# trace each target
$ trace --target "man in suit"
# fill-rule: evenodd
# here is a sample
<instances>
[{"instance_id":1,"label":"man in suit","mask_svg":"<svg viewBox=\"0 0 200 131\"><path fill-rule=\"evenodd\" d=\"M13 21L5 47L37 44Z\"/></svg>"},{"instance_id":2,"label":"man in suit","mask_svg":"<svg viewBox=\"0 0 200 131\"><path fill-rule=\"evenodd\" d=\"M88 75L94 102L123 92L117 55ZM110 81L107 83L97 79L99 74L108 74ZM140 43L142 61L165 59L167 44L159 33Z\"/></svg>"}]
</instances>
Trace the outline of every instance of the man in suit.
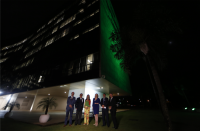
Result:
<instances>
[{"instance_id":1,"label":"man in suit","mask_svg":"<svg viewBox=\"0 0 200 131\"><path fill-rule=\"evenodd\" d=\"M76 100L74 96L74 91L73 93L72 91L71 96L68 97L66 111L66 115L64 128L67 124L68 118L69 112L70 114L69 126L73 125L72 124L72 118L74 107L74 103L75 105Z\"/></svg>"},{"instance_id":2,"label":"man in suit","mask_svg":"<svg viewBox=\"0 0 200 131\"><path fill-rule=\"evenodd\" d=\"M114 98L112 93L110 93L109 96L110 96L109 103L109 107L111 114L112 120L114 124L114 127L113 128L117 129L117 125L116 116L116 102L115 98Z\"/></svg>"},{"instance_id":3,"label":"man in suit","mask_svg":"<svg viewBox=\"0 0 200 131\"><path fill-rule=\"evenodd\" d=\"M110 124L109 126L109 121L108 108L108 103L109 105L108 101L109 103L107 96L106 98L106 94L104 92L103 97L101 100L102 112L103 125L101 126L106 126L106 122L107 121L107 125L109 128ZM105 122L105 117L106 115L106 120Z\"/></svg>"},{"instance_id":4,"label":"man in suit","mask_svg":"<svg viewBox=\"0 0 200 131\"><path fill-rule=\"evenodd\" d=\"M82 98L82 94L83 95L81 92L80 97L78 97L75 104L76 112L75 125L79 124L80 126L81 124L82 110L83 110L84 98Z\"/></svg>"}]
</instances>

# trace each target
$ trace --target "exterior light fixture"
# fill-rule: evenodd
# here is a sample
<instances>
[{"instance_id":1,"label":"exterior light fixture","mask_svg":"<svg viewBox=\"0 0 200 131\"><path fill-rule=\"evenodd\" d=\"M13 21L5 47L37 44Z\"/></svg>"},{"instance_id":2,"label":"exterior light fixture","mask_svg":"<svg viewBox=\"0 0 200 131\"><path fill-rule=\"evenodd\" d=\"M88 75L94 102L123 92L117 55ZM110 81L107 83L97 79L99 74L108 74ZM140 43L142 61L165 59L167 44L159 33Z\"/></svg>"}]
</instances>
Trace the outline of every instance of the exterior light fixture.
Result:
<instances>
[{"instance_id":1,"label":"exterior light fixture","mask_svg":"<svg viewBox=\"0 0 200 131\"><path fill-rule=\"evenodd\" d=\"M119 93L116 94L119 95Z\"/></svg>"},{"instance_id":2,"label":"exterior light fixture","mask_svg":"<svg viewBox=\"0 0 200 131\"><path fill-rule=\"evenodd\" d=\"M65 91L64 93L66 93Z\"/></svg>"},{"instance_id":3,"label":"exterior light fixture","mask_svg":"<svg viewBox=\"0 0 200 131\"><path fill-rule=\"evenodd\" d=\"M50 95L49 93L48 95Z\"/></svg>"},{"instance_id":4,"label":"exterior light fixture","mask_svg":"<svg viewBox=\"0 0 200 131\"><path fill-rule=\"evenodd\" d=\"M24 97L27 98L27 96Z\"/></svg>"},{"instance_id":5,"label":"exterior light fixture","mask_svg":"<svg viewBox=\"0 0 200 131\"><path fill-rule=\"evenodd\" d=\"M149 100L146 101L149 102Z\"/></svg>"},{"instance_id":6,"label":"exterior light fixture","mask_svg":"<svg viewBox=\"0 0 200 131\"><path fill-rule=\"evenodd\" d=\"M128 102L128 101L127 100L127 102Z\"/></svg>"},{"instance_id":7,"label":"exterior light fixture","mask_svg":"<svg viewBox=\"0 0 200 131\"><path fill-rule=\"evenodd\" d=\"M0 90L0 95L2 93Z\"/></svg>"},{"instance_id":8,"label":"exterior light fixture","mask_svg":"<svg viewBox=\"0 0 200 131\"><path fill-rule=\"evenodd\" d=\"M100 88L103 89L103 87Z\"/></svg>"},{"instance_id":9,"label":"exterior light fixture","mask_svg":"<svg viewBox=\"0 0 200 131\"><path fill-rule=\"evenodd\" d=\"M194 109L196 108L192 108L192 111L196 110Z\"/></svg>"},{"instance_id":10,"label":"exterior light fixture","mask_svg":"<svg viewBox=\"0 0 200 131\"><path fill-rule=\"evenodd\" d=\"M185 107L185 110L187 110L187 107Z\"/></svg>"}]
</instances>

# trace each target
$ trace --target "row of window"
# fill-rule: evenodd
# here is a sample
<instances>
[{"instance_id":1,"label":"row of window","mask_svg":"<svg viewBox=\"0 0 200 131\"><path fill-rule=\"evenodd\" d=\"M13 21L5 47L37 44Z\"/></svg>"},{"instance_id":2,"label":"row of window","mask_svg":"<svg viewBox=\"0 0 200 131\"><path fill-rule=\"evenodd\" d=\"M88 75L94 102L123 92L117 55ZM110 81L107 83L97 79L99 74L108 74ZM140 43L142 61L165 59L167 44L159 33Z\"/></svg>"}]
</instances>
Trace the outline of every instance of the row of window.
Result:
<instances>
[{"instance_id":1,"label":"row of window","mask_svg":"<svg viewBox=\"0 0 200 131\"><path fill-rule=\"evenodd\" d=\"M32 37L32 35L27 38L15 44L8 46L2 48L2 50L5 50L19 45L25 42L30 38Z\"/></svg>"},{"instance_id":2,"label":"row of window","mask_svg":"<svg viewBox=\"0 0 200 131\"><path fill-rule=\"evenodd\" d=\"M0 63L1 63L5 62L8 58L9 57L1 59L0 58Z\"/></svg>"},{"instance_id":3,"label":"row of window","mask_svg":"<svg viewBox=\"0 0 200 131\"><path fill-rule=\"evenodd\" d=\"M21 49L22 49L23 45L20 46L15 49L13 49L9 51L4 52L3 56L4 55L8 54L14 51L15 52Z\"/></svg>"},{"instance_id":4,"label":"row of window","mask_svg":"<svg viewBox=\"0 0 200 131\"><path fill-rule=\"evenodd\" d=\"M33 58L31 59L30 59L27 61L18 66L15 67L14 70L17 70L24 67L28 66L33 63L34 58Z\"/></svg>"},{"instance_id":5,"label":"row of window","mask_svg":"<svg viewBox=\"0 0 200 131\"><path fill-rule=\"evenodd\" d=\"M76 15L75 13L75 15L66 20L61 24L60 28L64 27L66 25L75 19ZM47 23L49 24L56 19L57 19L57 17L64 13L64 10L56 16ZM30 42L31 42L41 35L45 32L47 31L45 29L44 31L33 38ZM64 19L64 15L60 17L54 25L55 25ZM88 5L88 7L97 2L99 0L96 0L92 2L92 3ZM80 13L83 13L84 11L84 9L80 9L78 13L76 14ZM44 28L45 26L45 25L41 27L37 32L38 32ZM81 4L82 3L87 3L85 2L87 1L83 0L79 3ZM53 31L52 34L57 31L57 29L55 29L56 31Z\"/></svg>"},{"instance_id":6,"label":"row of window","mask_svg":"<svg viewBox=\"0 0 200 131\"><path fill-rule=\"evenodd\" d=\"M97 25L93 26L90 28L84 31L82 34L84 34L93 30L99 27L99 24L95 24ZM69 40L71 40L75 39L79 37L79 34L76 35Z\"/></svg>"},{"instance_id":7,"label":"row of window","mask_svg":"<svg viewBox=\"0 0 200 131\"><path fill-rule=\"evenodd\" d=\"M95 54L91 54L80 58L66 63L65 64L50 68L43 71L42 72L40 75L39 80L38 78L38 83L42 81L40 80L44 81L45 76L50 76L55 73L58 75L62 75L66 76L67 74L67 76L80 73L88 71L93 69L97 67L98 67L97 60L98 62L98 53L93 53Z\"/></svg>"},{"instance_id":8,"label":"row of window","mask_svg":"<svg viewBox=\"0 0 200 131\"><path fill-rule=\"evenodd\" d=\"M59 39L65 36L69 33L69 29L70 28L64 30L64 31L57 35L53 37L48 40L47 41L45 45L45 47L46 47ZM37 52L42 49L42 45L41 45L37 48L32 50L26 54L25 58L26 58ZM82 34L84 34L93 30L99 27L99 24L97 24L88 29L83 32ZM79 36L79 34L76 35L69 40L77 39Z\"/></svg>"},{"instance_id":9,"label":"row of window","mask_svg":"<svg viewBox=\"0 0 200 131\"><path fill-rule=\"evenodd\" d=\"M91 14L87 16L81 20L77 21L73 26L75 26L81 23L85 20L93 16L100 11L98 10L100 9L97 10Z\"/></svg>"},{"instance_id":10,"label":"row of window","mask_svg":"<svg viewBox=\"0 0 200 131\"><path fill-rule=\"evenodd\" d=\"M56 40L61 39L59 38L63 37L69 33L69 28L65 30L60 34L59 35L52 38L47 41L45 47L51 44ZM68 19L63 22L60 26L60 29L61 28L68 24L74 20L75 20L76 16L77 15L74 15L72 16ZM85 20L93 16L100 11L98 10L100 9L97 10L91 14L79 21L74 24L75 27L78 23L79 24ZM98 23L97 25L94 25L96 26L89 28L91 29L88 29L82 33L84 34L100 26L99 25ZM59 28L57 25L53 30L51 34L55 33L58 29ZM38 41L42 41L43 37L41 39L34 42L33 45L34 46L38 43L40 42ZM69 40L71 40L75 39L79 37L79 35L76 35ZM34 52L34 53L31 53L29 52L28 55L25 56L26 59L29 55L30 56L29 54L34 54L36 52L34 51L30 51L33 52ZM49 32L45 38L47 38L50 34Z\"/></svg>"},{"instance_id":11,"label":"row of window","mask_svg":"<svg viewBox=\"0 0 200 131\"><path fill-rule=\"evenodd\" d=\"M75 19L76 15L77 14L74 15L63 22L60 26L60 28L61 28L68 24ZM47 28L46 30L44 30L31 39L30 42L31 42L40 36L48 30ZM56 26L53 30L51 34L52 34L56 32L58 30L58 26ZM64 17L63 15L61 19L58 19L57 23L54 24L56 24L65 18ZM33 43L33 47L34 46L40 41L36 41ZM49 36L50 34L48 34L45 38ZM54 26L52 24L52 26L50 28Z\"/></svg>"},{"instance_id":12,"label":"row of window","mask_svg":"<svg viewBox=\"0 0 200 131\"><path fill-rule=\"evenodd\" d=\"M88 7L97 2L99 0L96 0L94 1L90 4L86 7Z\"/></svg>"},{"instance_id":13,"label":"row of window","mask_svg":"<svg viewBox=\"0 0 200 131\"><path fill-rule=\"evenodd\" d=\"M67 74L67 76L84 72L94 69L99 66L97 65L99 64L95 64L96 61L98 61L98 53L94 53L80 58L56 67L54 67L44 70L40 73L35 74L27 76L23 78L19 78L13 83L13 87L20 88L27 87L36 86L40 87L41 86L39 83L44 81L46 78L46 76L57 76L52 74L54 74L54 73L66 76ZM55 77L48 77L48 80L55 79ZM11 81L7 78L3 78L6 79L8 79L8 81ZM19 74L16 76L20 76Z\"/></svg>"}]
</instances>

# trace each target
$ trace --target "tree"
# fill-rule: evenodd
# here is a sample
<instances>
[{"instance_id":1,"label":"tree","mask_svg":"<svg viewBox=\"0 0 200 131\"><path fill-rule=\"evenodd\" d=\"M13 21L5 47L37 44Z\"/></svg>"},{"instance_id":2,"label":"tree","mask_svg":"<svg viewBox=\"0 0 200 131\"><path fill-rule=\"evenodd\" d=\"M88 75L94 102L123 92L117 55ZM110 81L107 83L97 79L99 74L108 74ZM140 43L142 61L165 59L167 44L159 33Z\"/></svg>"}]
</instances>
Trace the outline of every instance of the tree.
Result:
<instances>
[{"instance_id":1,"label":"tree","mask_svg":"<svg viewBox=\"0 0 200 131\"><path fill-rule=\"evenodd\" d=\"M136 9L132 11L129 10L131 16L127 21L123 20L127 23L122 26L121 30L114 30L111 34L110 38L113 43L110 48L113 52L117 52L114 57L119 60L121 60L120 67L130 74L133 69L133 66L137 60L142 56L150 69L149 74L150 78L152 75L152 83L156 84L154 90L155 94L158 99L161 109L163 115L168 127L168 131L172 131L172 126L167 106L165 97L163 92L163 88L159 77L159 73L165 68L167 64L166 49L168 42L168 34L174 32L181 33L182 31L179 25L180 23L174 16L173 11L165 6L166 3L162 4L163 3L152 1L154 2L144 2L146 3L141 2Z\"/></svg>"},{"instance_id":2,"label":"tree","mask_svg":"<svg viewBox=\"0 0 200 131\"><path fill-rule=\"evenodd\" d=\"M37 105L37 109L42 107L43 111L45 110L45 116L48 112L49 107L51 110L54 105L55 109L57 107L57 103L55 101L56 99L52 97L53 98L46 97L48 98L43 98Z\"/></svg>"}]
</instances>

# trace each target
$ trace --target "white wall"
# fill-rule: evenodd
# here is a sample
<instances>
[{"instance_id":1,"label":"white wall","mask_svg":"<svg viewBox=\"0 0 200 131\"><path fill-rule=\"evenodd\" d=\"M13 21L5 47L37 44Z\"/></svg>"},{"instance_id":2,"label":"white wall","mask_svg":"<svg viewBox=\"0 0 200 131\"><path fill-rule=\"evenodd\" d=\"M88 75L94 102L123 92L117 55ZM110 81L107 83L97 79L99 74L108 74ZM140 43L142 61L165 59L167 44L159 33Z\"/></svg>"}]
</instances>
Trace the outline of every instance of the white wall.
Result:
<instances>
[{"instance_id":1,"label":"white wall","mask_svg":"<svg viewBox=\"0 0 200 131\"><path fill-rule=\"evenodd\" d=\"M2 109L5 105L6 107L6 105L9 100L11 95L3 95L5 96L1 96L0 101L0 110L4 110Z\"/></svg>"},{"instance_id":2,"label":"white wall","mask_svg":"<svg viewBox=\"0 0 200 131\"><path fill-rule=\"evenodd\" d=\"M20 109L19 109L16 107L13 108L13 110L30 110L31 106L33 102L33 99L35 98L18 98L17 97L16 102L20 104ZM28 105L23 105L23 104L27 104ZM27 101L29 102L26 102Z\"/></svg>"},{"instance_id":3,"label":"white wall","mask_svg":"<svg viewBox=\"0 0 200 131\"><path fill-rule=\"evenodd\" d=\"M36 109L37 107L37 105L42 98L51 97L57 98L56 99L56 101L58 105L56 108L52 107L53 108L48 110L50 111L55 110L60 110L58 111L62 110L65 111L66 110L67 98L63 97L51 96L43 96L37 95L37 96L34 103L32 110L33 111L42 111L42 108L38 109Z\"/></svg>"}]
</instances>

